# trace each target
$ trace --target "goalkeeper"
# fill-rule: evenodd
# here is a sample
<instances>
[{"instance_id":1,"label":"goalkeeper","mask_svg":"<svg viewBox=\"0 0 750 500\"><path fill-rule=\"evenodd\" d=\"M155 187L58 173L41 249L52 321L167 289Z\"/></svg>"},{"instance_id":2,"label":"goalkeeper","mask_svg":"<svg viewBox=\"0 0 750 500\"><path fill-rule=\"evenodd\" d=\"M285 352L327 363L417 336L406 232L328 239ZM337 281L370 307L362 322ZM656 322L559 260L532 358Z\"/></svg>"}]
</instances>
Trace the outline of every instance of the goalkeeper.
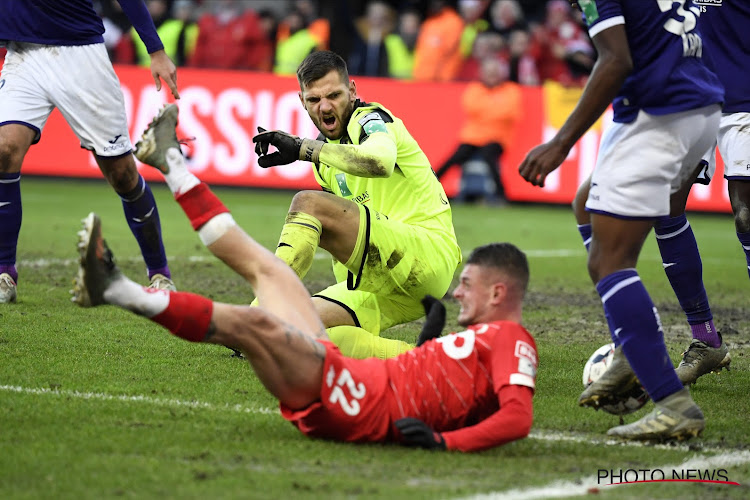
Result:
<instances>
[{"instance_id":1,"label":"goalkeeper","mask_svg":"<svg viewBox=\"0 0 750 500\"><path fill-rule=\"evenodd\" d=\"M462 258L452 223L451 208L441 184L434 175L428 159L400 120L378 103L364 103L358 99L355 82L350 80L344 60L333 52L320 50L309 55L297 69L301 102L321 134L319 140L303 139L278 131L261 131L254 139L260 167L271 167L303 160L312 162L315 176L324 191L301 191L293 198L275 254L290 266L301 279L311 267L316 249L320 246L332 255L334 273L337 283L314 295L313 302L331 338L345 354L360 358L375 356L383 358L393 356L413 346L403 342L379 337L380 332L392 326L417 319L424 314L419 300L426 295L443 297ZM269 153L271 144L279 150Z\"/></svg>"}]
</instances>

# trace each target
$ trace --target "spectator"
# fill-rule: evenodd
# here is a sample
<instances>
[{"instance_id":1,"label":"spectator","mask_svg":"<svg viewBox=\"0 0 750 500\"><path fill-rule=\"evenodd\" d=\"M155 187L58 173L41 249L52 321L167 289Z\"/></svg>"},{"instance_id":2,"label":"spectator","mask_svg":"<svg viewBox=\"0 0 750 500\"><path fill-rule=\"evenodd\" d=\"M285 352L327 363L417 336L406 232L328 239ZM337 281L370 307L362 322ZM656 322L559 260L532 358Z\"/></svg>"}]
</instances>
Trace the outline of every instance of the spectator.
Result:
<instances>
[{"instance_id":1,"label":"spectator","mask_svg":"<svg viewBox=\"0 0 750 500\"><path fill-rule=\"evenodd\" d=\"M462 35L461 42L461 53L464 58L470 57L473 50L475 40L478 34L486 31L489 27L489 23L483 16L489 5L489 0L459 0L458 5L458 9L465 25Z\"/></svg>"},{"instance_id":2,"label":"spectator","mask_svg":"<svg viewBox=\"0 0 750 500\"><path fill-rule=\"evenodd\" d=\"M399 14L398 26L398 30L396 34L390 35L386 42L389 46L389 62L389 73L391 77L403 79L409 79L413 77L415 46L421 25L421 16L415 9L408 9Z\"/></svg>"},{"instance_id":3,"label":"spectator","mask_svg":"<svg viewBox=\"0 0 750 500\"><path fill-rule=\"evenodd\" d=\"M531 37L529 33L523 30L516 30L511 33L508 48L510 72L509 80L524 85L535 86L540 84L539 72L536 60L533 56L531 50Z\"/></svg>"},{"instance_id":4,"label":"spectator","mask_svg":"<svg viewBox=\"0 0 750 500\"><path fill-rule=\"evenodd\" d=\"M571 16L571 8L567 0L552 0L547 5L547 15L544 25L539 27L534 32L541 81L552 80L567 86L584 86L594 62L594 52L590 41L586 33Z\"/></svg>"},{"instance_id":5,"label":"spectator","mask_svg":"<svg viewBox=\"0 0 750 500\"><path fill-rule=\"evenodd\" d=\"M96 9L102 20L105 30L103 35L105 47L112 62L123 62L132 63L132 47L129 53L130 59L123 61L118 59L119 52L121 43L129 42L129 40L123 40L123 38L133 25L123 11L119 3L113 0L103 0L95 4Z\"/></svg>"},{"instance_id":6,"label":"spectator","mask_svg":"<svg viewBox=\"0 0 750 500\"><path fill-rule=\"evenodd\" d=\"M359 36L354 40L354 46L349 56L348 67L351 74L369 76L389 76L389 60L391 56L388 49L387 39L394 26L394 14L390 6L381 0L375 0L368 3L365 16L357 24L357 32Z\"/></svg>"},{"instance_id":7,"label":"spectator","mask_svg":"<svg viewBox=\"0 0 750 500\"><path fill-rule=\"evenodd\" d=\"M194 1L189 0L179 0L174 3L173 8L176 16L170 17L168 0L147 0L147 6L165 48L167 55L174 61L177 66L184 66L190 58L194 51L198 35L198 26L192 18L192 13L195 9ZM135 55L130 61L142 66L149 66L150 58L145 46L138 36L134 28L131 28L129 35Z\"/></svg>"},{"instance_id":8,"label":"spectator","mask_svg":"<svg viewBox=\"0 0 750 500\"><path fill-rule=\"evenodd\" d=\"M496 0L490 8L490 29L498 33L503 37L505 42L509 41L510 35L513 31L520 30L527 30L528 27L522 10L518 0Z\"/></svg>"},{"instance_id":9,"label":"spectator","mask_svg":"<svg viewBox=\"0 0 750 500\"><path fill-rule=\"evenodd\" d=\"M506 199L499 171L499 159L508 144L512 141L514 132L521 115L521 95L519 85L508 81L508 65L498 58L490 57L483 61L481 67L481 79L468 85L462 96L462 105L466 117L466 121L460 132L458 149L444 163L436 172L438 179L454 165L462 165L473 157L477 157L486 163L495 185L495 196L497 201L501 203Z\"/></svg>"},{"instance_id":10,"label":"spectator","mask_svg":"<svg viewBox=\"0 0 750 500\"><path fill-rule=\"evenodd\" d=\"M460 44L464 26L463 20L447 0L431 0L428 9L428 18L422 23L415 50L415 56L414 79L420 81L449 81L454 79L459 72L462 61L462 56L460 50Z\"/></svg>"},{"instance_id":11,"label":"spectator","mask_svg":"<svg viewBox=\"0 0 750 500\"><path fill-rule=\"evenodd\" d=\"M295 75L298 67L303 60L312 52L318 49L319 40L313 36L309 29L305 24L305 19L303 14L298 10L292 10L285 17L282 23L289 31L290 35L282 41L277 42L275 60L273 71L279 75Z\"/></svg>"},{"instance_id":12,"label":"spectator","mask_svg":"<svg viewBox=\"0 0 750 500\"><path fill-rule=\"evenodd\" d=\"M192 66L207 68L257 70L270 71L273 54L272 41L265 37L259 17L252 9L245 8L241 3L231 0L217 0L204 3L208 10L199 18L198 25L199 33L195 51L189 63Z\"/></svg>"},{"instance_id":13,"label":"spectator","mask_svg":"<svg viewBox=\"0 0 750 500\"><path fill-rule=\"evenodd\" d=\"M316 41L318 50L324 50L328 49L330 38L330 20L317 16L318 4L312 0L295 0L293 4L292 10L297 12L302 18L302 23L310 36ZM276 41L277 45L285 41L295 33L291 26L282 20L278 28Z\"/></svg>"},{"instance_id":14,"label":"spectator","mask_svg":"<svg viewBox=\"0 0 750 500\"><path fill-rule=\"evenodd\" d=\"M479 34L476 38L471 56L463 62L461 69L456 79L463 81L475 81L480 79L481 67L483 61L489 57L501 58L504 47L504 42L502 36L495 32L485 32Z\"/></svg>"}]
</instances>

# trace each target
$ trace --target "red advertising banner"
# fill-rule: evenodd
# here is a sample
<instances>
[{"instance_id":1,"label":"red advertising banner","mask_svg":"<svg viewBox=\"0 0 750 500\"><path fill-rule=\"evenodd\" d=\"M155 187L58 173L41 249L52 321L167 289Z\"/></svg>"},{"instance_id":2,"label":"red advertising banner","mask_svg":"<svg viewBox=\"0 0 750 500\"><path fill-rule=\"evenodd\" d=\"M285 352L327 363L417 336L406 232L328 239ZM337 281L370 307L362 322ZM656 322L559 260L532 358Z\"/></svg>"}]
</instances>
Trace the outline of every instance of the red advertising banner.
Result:
<instances>
[{"instance_id":1,"label":"red advertising banner","mask_svg":"<svg viewBox=\"0 0 750 500\"><path fill-rule=\"evenodd\" d=\"M281 129L303 137L317 137L317 131L299 101L297 79L262 73L206 70L179 68L180 110L179 137L195 137L188 147L190 169L209 184L294 189L317 188L309 163L300 162L270 169L259 168L251 139L259 125L267 129ZM524 87L522 93L524 115L515 139L502 158L502 176L508 198L512 200L570 204L579 184L588 177L595 163L602 126L598 123L576 145L562 166L547 179L545 189L532 186L518 176L517 168L528 150L553 136L577 101L580 91L549 86L542 88ZM457 146L458 131L464 121L459 99L466 85L461 83L420 83L374 78L355 77L359 96L366 101L379 102L400 118L420 144L434 166L441 164ZM32 147L24 162L23 174L81 177L101 177L100 173L91 155L80 148L78 140L56 110L45 126L40 143ZM125 98L131 137L134 143L167 98L167 91L156 92L149 70L128 66L115 66ZM730 211L726 184L720 164L711 186L696 186L691 194L688 209L708 211ZM460 169L456 168L442 179L450 197L457 192ZM138 165L142 173L149 180L162 180L157 171Z\"/></svg>"}]
</instances>

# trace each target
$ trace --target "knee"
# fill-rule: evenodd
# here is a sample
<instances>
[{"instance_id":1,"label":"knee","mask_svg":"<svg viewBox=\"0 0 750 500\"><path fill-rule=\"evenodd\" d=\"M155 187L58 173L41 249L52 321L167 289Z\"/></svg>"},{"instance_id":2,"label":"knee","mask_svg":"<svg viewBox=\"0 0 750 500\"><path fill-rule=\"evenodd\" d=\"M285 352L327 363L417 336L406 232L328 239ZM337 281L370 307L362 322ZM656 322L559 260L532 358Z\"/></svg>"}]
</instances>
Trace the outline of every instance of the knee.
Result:
<instances>
[{"instance_id":1,"label":"knee","mask_svg":"<svg viewBox=\"0 0 750 500\"><path fill-rule=\"evenodd\" d=\"M139 175L135 166L135 163L130 154L115 160L100 160L101 169L110 184L118 193L123 194L133 190L136 186L138 181Z\"/></svg>"},{"instance_id":2,"label":"knee","mask_svg":"<svg viewBox=\"0 0 750 500\"><path fill-rule=\"evenodd\" d=\"M736 230L739 233L745 233L750 232L750 207L745 203L741 203L734 211L734 218Z\"/></svg>"},{"instance_id":3,"label":"knee","mask_svg":"<svg viewBox=\"0 0 750 500\"><path fill-rule=\"evenodd\" d=\"M14 173L20 171L25 153L25 149L20 145L14 142L0 138L0 173Z\"/></svg>"},{"instance_id":4,"label":"knee","mask_svg":"<svg viewBox=\"0 0 750 500\"><path fill-rule=\"evenodd\" d=\"M312 215L316 215L316 211L319 211L322 198L320 192L307 190L305 191L301 191L294 195L289 211L303 212Z\"/></svg>"},{"instance_id":5,"label":"knee","mask_svg":"<svg viewBox=\"0 0 750 500\"><path fill-rule=\"evenodd\" d=\"M260 335L272 332L276 326L272 316L264 309L260 307L250 306L234 306L231 310L231 314L227 314L214 334L214 342L238 349L242 347L248 347L248 343L257 340Z\"/></svg>"}]
</instances>

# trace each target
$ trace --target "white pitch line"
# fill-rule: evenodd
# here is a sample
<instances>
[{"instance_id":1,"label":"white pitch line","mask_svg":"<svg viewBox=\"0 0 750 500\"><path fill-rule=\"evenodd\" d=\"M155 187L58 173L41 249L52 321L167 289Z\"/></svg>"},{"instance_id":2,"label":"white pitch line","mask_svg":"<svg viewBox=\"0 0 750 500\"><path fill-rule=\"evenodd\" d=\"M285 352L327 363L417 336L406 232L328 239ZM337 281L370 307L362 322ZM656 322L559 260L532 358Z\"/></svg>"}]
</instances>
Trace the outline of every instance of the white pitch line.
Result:
<instances>
[{"instance_id":1,"label":"white pitch line","mask_svg":"<svg viewBox=\"0 0 750 500\"><path fill-rule=\"evenodd\" d=\"M29 260L20 260L16 263L19 267L34 268L42 268L60 266L78 265L79 258L69 258L65 259L55 258L40 258ZM530 250L525 252L529 257L544 258L551 258L574 257L585 255L583 250L558 249L559 250ZM168 256L168 261L209 262L219 262L219 260L212 256L200 255L194 255L190 256ZM314 256L314 260L324 260L332 258L327 252L317 252ZM128 257L116 260L131 263L137 263L142 262L142 257ZM467 254L471 251L463 250L464 253Z\"/></svg>"},{"instance_id":2,"label":"white pitch line","mask_svg":"<svg viewBox=\"0 0 750 500\"><path fill-rule=\"evenodd\" d=\"M44 395L88 400L111 401L130 403L140 403L168 407L181 407L219 411L231 411L240 413L261 414L280 414L278 409L262 407L248 407L240 405L216 405L211 403L199 401L187 401L175 399L163 399L140 395L118 395L103 393L77 391L46 388L34 388L6 385L0 385L0 391L34 395Z\"/></svg>"},{"instance_id":3,"label":"white pitch line","mask_svg":"<svg viewBox=\"0 0 750 500\"><path fill-rule=\"evenodd\" d=\"M165 399L142 395L122 395L94 392L47 388L38 388L9 385L0 385L0 391L43 396L53 396L88 400L115 401L126 403L138 403L169 407L183 407L216 411L230 411L248 414L263 414L268 415L279 414L279 409L273 408L224 404L220 405L201 401L190 401L175 399ZM528 438L538 440L554 442L559 441L573 442L601 446L628 447L647 447L675 451L697 451L723 453L730 450L723 448L706 446L698 450L688 445L664 444L652 444L593 437L580 434L546 431L532 431Z\"/></svg>"},{"instance_id":4,"label":"white pitch line","mask_svg":"<svg viewBox=\"0 0 750 500\"><path fill-rule=\"evenodd\" d=\"M558 498L587 495L591 491L607 491L602 488L612 488L616 485L599 484L597 476L587 476L573 481L556 481L541 487L529 488L522 488L464 497L467 500L528 500ZM737 466L750 463L750 451L743 450L741 451L729 452L714 456L708 457L697 456L681 464L650 467L650 470L658 469L663 471L667 478L673 477L673 471L677 471L678 475L685 469L702 470ZM628 487L624 484L615 486Z\"/></svg>"}]
</instances>

